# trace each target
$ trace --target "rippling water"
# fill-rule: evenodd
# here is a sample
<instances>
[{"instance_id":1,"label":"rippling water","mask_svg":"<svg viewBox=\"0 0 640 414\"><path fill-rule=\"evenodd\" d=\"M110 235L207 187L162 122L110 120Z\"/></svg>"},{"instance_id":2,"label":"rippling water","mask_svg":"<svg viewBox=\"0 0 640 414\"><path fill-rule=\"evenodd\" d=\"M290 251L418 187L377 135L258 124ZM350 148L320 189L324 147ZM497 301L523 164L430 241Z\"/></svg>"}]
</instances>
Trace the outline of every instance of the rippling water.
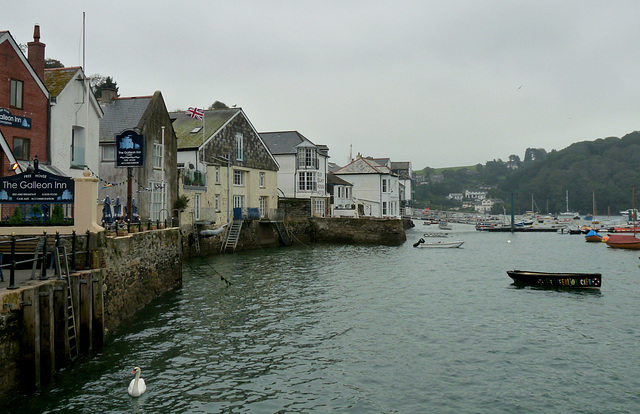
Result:
<instances>
[{"instance_id":1,"label":"rippling water","mask_svg":"<svg viewBox=\"0 0 640 414\"><path fill-rule=\"evenodd\" d=\"M470 226L454 225L455 238L466 241L462 249L416 249L411 246L428 227L419 224L407 232L408 242L399 247L319 245L251 251L185 262L183 287L148 306L125 328L115 333L105 347L81 363L60 373L53 385L25 399L23 395L10 403L21 412L201 413L218 412L274 413L278 412L591 413L640 411L640 345L640 293L638 252L613 250L600 243L584 243L584 237L544 233L528 234L479 233ZM603 272L603 286L599 292L515 288L505 271L514 268L534 270ZM149 389L138 400L128 396L126 389L133 366L140 366ZM220 274L233 284L227 287Z\"/></svg>"}]
</instances>

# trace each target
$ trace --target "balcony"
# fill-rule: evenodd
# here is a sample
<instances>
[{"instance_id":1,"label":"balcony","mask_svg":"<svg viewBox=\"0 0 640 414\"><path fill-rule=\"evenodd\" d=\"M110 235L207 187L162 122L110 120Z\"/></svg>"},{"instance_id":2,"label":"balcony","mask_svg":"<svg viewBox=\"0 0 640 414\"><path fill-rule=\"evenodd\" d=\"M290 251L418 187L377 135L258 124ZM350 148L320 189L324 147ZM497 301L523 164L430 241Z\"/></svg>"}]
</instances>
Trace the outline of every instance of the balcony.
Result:
<instances>
[{"instance_id":1,"label":"balcony","mask_svg":"<svg viewBox=\"0 0 640 414\"><path fill-rule=\"evenodd\" d=\"M206 185L207 181L206 173L194 170L184 170L183 181L185 190L197 190L206 191Z\"/></svg>"}]
</instances>

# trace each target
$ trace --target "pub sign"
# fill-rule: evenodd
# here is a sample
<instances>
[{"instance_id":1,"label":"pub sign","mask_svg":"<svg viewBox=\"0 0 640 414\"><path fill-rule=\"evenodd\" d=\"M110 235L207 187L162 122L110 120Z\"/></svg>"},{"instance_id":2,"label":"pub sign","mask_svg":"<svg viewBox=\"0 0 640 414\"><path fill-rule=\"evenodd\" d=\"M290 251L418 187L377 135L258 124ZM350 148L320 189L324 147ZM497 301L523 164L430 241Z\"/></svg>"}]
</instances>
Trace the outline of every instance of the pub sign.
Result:
<instances>
[{"instance_id":1,"label":"pub sign","mask_svg":"<svg viewBox=\"0 0 640 414\"><path fill-rule=\"evenodd\" d=\"M46 171L36 169L35 171L26 172L12 176L4 177L0 177L0 202L9 203L74 203L74 182L72 178L53 174Z\"/></svg>"},{"instance_id":2,"label":"pub sign","mask_svg":"<svg viewBox=\"0 0 640 414\"><path fill-rule=\"evenodd\" d=\"M30 118L12 114L7 108L0 108L0 125L3 125L11 127L27 129L31 129L32 120Z\"/></svg>"},{"instance_id":3,"label":"pub sign","mask_svg":"<svg viewBox=\"0 0 640 414\"><path fill-rule=\"evenodd\" d=\"M144 136L132 130L126 130L116 136L116 167L144 167Z\"/></svg>"}]
</instances>

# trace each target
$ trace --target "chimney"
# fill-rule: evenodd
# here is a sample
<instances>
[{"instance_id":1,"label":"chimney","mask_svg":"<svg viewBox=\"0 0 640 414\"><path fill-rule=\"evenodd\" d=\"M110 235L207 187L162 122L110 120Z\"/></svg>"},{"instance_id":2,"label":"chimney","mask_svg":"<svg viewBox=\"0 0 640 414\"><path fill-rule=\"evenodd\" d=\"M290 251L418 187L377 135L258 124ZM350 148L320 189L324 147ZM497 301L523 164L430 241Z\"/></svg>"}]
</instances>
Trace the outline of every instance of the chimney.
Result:
<instances>
[{"instance_id":1,"label":"chimney","mask_svg":"<svg viewBox=\"0 0 640 414\"><path fill-rule=\"evenodd\" d=\"M45 44L40 42L40 27L36 24L34 27L34 41L27 43L28 49L28 60L36 73L42 81L44 78L45 54Z\"/></svg>"},{"instance_id":2,"label":"chimney","mask_svg":"<svg viewBox=\"0 0 640 414\"><path fill-rule=\"evenodd\" d=\"M105 104L118 97L117 91L115 89L111 88L105 88L101 90L101 102Z\"/></svg>"}]
</instances>

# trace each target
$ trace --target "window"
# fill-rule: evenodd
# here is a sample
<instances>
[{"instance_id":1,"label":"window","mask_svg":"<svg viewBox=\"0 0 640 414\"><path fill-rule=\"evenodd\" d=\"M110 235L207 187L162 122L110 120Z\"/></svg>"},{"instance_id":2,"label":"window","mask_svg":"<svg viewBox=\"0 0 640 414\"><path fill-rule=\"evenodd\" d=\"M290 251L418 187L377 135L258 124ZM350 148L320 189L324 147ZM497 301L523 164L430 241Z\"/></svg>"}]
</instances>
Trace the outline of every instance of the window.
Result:
<instances>
[{"instance_id":1,"label":"window","mask_svg":"<svg viewBox=\"0 0 640 414\"><path fill-rule=\"evenodd\" d=\"M387 216L388 213L387 212L388 206L387 208L387 203L386 201L382 203L382 214L383 216Z\"/></svg>"},{"instance_id":2,"label":"window","mask_svg":"<svg viewBox=\"0 0 640 414\"><path fill-rule=\"evenodd\" d=\"M21 160L29 160L30 156L30 140L25 138L14 138L14 146L13 150L15 158Z\"/></svg>"},{"instance_id":3,"label":"window","mask_svg":"<svg viewBox=\"0 0 640 414\"><path fill-rule=\"evenodd\" d=\"M155 221L160 219L160 213L163 206L163 190L161 182L151 181L150 183L152 192L151 196L150 211L150 218Z\"/></svg>"},{"instance_id":4,"label":"window","mask_svg":"<svg viewBox=\"0 0 640 414\"><path fill-rule=\"evenodd\" d=\"M265 196L260 196L259 201L259 213L261 218L262 218L266 217L267 207L267 197Z\"/></svg>"},{"instance_id":5,"label":"window","mask_svg":"<svg viewBox=\"0 0 640 414\"><path fill-rule=\"evenodd\" d=\"M236 170L234 170L233 177L233 185L236 186L243 186L244 184L244 171Z\"/></svg>"},{"instance_id":6,"label":"window","mask_svg":"<svg viewBox=\"0 0 640 414\"><path fill-rule=\"evenodd\" d=\"M197 194L194 194L194 220L199 222L200 218L200 208L201 202L199 193L195 193Z\"/></svg>"},{"instance_id":7,"label":"window","mask_svg":"<svg viewBox=\"0 0 640 414\"><path fill-rule=\"evenodd\" d=\"M103 162L110 161L115 161L115 145L111 144L112 145L105 145L101 146L102 154L101 159Z\"/></svg>"},{"instance_id":8,"label":"window","mask_svg":"<svg viewBox=\"0 0 640 414\"><path fill-rule=\"evenodd\" d=\"M241 133L236 133L236 160L242 161L244 158L243 138L243 134Z\"/></svg>"},{"instance_id":9,"label":"window","mask_svg":"<svg viewBox=\"0 0 640 414\"><path fill-rule=\"evenodd\" d=\"M384 179L383 177L382 182L382 191L383 193L387 193L388 191L388 179Z\"/></svg>"},{"instance_id":10,"label":"window","mask_svg":"<svg viewBox=\"0 0 640 414\"><path fill-rule=\"evenodd\" d=\"M83 127L74 126L72 129L71 157L71 166L84 166L85 162L85 154L84 131L85 131Z\"/></svg>"},{"instance_id":11,"label":"window","mask_svg":"<svg viewBox=\"0 0 640 414\"><path fill-rule=\"evenodd\" d=\"M154 169L162 169L163 162L163 148L162 144L154 143L153 152L153 165Z\"/></svg>"},{"instance_id":12,"label":"window","mask_svg":"<svg viewBox=\"0 0 640 414\"><path fill-rule=\"evenodd\" d=\"M220 210L220 196L219 194L215 194L214 199L214 208L216 212L219 212Z\"/></svg>"},{"instance_id":13,"label":"window","mask_svg":"<svg viewBox=\"0 0 640 414\"><path fill-rule=\"evenodd\" d=\"M314 202L314 214L312 214L316 217L324 217L325 215L325 199L315 199Z\"/></svg>"},{"instance_id":14,"label":"window","mask_svg":"<svg viewBox=\"0 0 640 414\"><path fill-rule=\"evenodd\" d=\"M303 147L298 149L298 169L318 169L319 165L316 148Z\"/></svg>"},{"instance_id":15,"label":"window","mask_svg":"<svg viewBox=\"0 0 640 414\"><path fill-rule=\"evenodd\" d=\"M216 166L215 169L215 183L218 184L220 183L220 167Z\"/></svg>"},{"instance_id":16,"label":"window","mask_svg":"<svg viewBox=\"0 0 640 414\"><path fill-rule=\"evenodd\" d=\"M233 198L233 207L236 208L244 208L244 196L242 195L234 195Z\"/></svg>"},{"instance_id":17,"label":"window","mask_svg":"<svg viewBox=\"0 0 640 414\"><path fill-rule=\"evenodd\" d=\"M317 191L317 183L315 179L315 172L300 172L299 175L298 189L301 191Z\"/></svg>"},{"instance_id":18,"label":"window","mask_svg":"<svg viewBox=\"0 0 640 414\"><path fill-rule=\"evenodd\" d=\"M10 81L10 106L14 108L23 109L23 81L12 79Z\"/></svg>"},{"instance_id":19,"label":"window","mask_svg":"<svg viewBox=\"0 0 640 414\"><path fill-rule=\"evenodd\" d=\"M260 172L259 175L259 187L264 188L265 186L265 174L264 172Z\"/></svg>"}]
</instances>

